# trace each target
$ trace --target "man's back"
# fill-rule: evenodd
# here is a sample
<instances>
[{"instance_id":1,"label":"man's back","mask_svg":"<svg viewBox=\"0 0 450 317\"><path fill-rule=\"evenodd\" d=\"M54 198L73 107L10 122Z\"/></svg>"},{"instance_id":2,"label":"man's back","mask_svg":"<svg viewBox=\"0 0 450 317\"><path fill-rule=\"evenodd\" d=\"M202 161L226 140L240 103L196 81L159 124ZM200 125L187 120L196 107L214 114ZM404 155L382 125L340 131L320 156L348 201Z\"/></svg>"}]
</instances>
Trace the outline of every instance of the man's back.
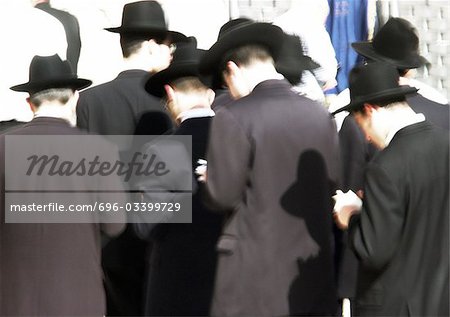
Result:
<instances>
[{"instance_id":1,"label":"man's back","mask_svg":"<svg viewBox=\"0 0 450 317\"><path fill-rule=\"evenodd\" d=\"M144 86L148 73L142 70L128 70L119 74L116 79L98 86L89 89L80 93L80 97L77 108L77 126L90 132L106 135L133 135L137 124L142 114L148 111L164 110L160 100L150 95L145 91Z\"/></svg>"},{"instance_id":2,"label":"man's back","mask_svg":"<svg viewBox=\"0 0 450 317\"><path fill-rule=\"evenodd\" d=\"M86 213L85 223L5 223L5 182L13 183L16 188L29 188L31 183L28 179L26 184L20 182L27 179L11 173L2 168L2 191L0 199L1 204L0 243L1 274L2 282L0 315L104 315L106 306L103 285L103 276L101 268L100 229L111 235L117 235L124 228L124 223L95 223L93 214ZM83 134L78 129L72 128L62 119L40 117L9 133L9 135L37 136L41 135L74 136ZM87 192L70 193L70 197L87 204L101 201L101 195ZM73 183L65 180L64 185L73 185L73 190L87 187L86 178L72 179ZM58 197L55 193L37 193L39 199L51 201L52 197ZM5 159L4 147L6 135L0 137L2 167ZM62 182L55 177L50 177L50 182L45 184L49 188ZM57 145L48 142L48 153L58 153ZM117 193L115 197L118 202L124 202L124 193ZM34 192L26 192L20 201L24 201ZM89 181L95 183L95 177L89 177Z\"/></svg>"},{"instance_id":3,"label":"man's back","mask_svg":"<svg viewBox=\"0 0 450 317\"><path fill-rule=\"evenodd\" d=\"M374 316L379 315L448 315L449 311L448 293L449 273L449 178L449 133L426 122L421 122L402 129L394 137L389 146L379 153L368 166L366 180L363 211L359 222L351 221L349 232L354 249L361 262L360 279L358 283L356 308L357 314Z\"/></svg>"},{"instance_id":4,"label":"man's back","mask_svg":"<svg viewBox=\"0 0 450 317\"><path fill-rule=\"evenodd\" d=\"M207 208L202 200L202 192L199 188L192 198L192 223L172 223L158 224L153 233L153 244L146 308L145 314L153 316L175 316L179 315L194 316L208 316L214 287L214 283L217 260L217 253L215 247L222 228L223 216L213 212ZM205 159L211 117L196 117L187 119L176 129L174 135L192 135L192 161L195 166L198 159ZM196 182L200 188L203 184Z\"/></svg>"},{"instance_id":5,"label":"man's back","mask_svg":"<svg viewBox=\"0 0 450 317\"><path fill-rule=\"evenodd\" d=\"M334 313L336 303L334 285L331 245L331 206L330 197L337 179L337 167L338 159L336 130L326 110L318 104L291 91L291 87L285 80L268 80L257 85L251 94L220 110L213 121L208 156L208 178L207 185L213 199L225 208L235 208L218 244L220 253L213 311L214 315L252 315L325 314Z\"/></svg>"}]
</instances>

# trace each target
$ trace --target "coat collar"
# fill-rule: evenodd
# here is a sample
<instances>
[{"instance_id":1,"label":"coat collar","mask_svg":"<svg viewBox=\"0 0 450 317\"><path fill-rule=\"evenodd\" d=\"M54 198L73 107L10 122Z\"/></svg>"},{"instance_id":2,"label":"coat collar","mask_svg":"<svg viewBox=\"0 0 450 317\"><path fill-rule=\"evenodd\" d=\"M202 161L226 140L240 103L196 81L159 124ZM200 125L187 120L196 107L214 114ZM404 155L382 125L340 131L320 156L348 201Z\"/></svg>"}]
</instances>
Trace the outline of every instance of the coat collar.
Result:
<instances>
[{"instance_id":1,"label":"coat collar","mask_svg":"<svg viewBox=\"0 0 450 317\"><path fill-rule=\"evenodd\" d=\"M131 78L142 78L146 76L150 76L150 73L143 70L135 69L130 69L132 70L127 70L120 72L116 78L116 79Z\"/></svg>"},{"instance_id":2,"label":"coat collar","mask_svg":"<svg viewBox=\"0 0 450 317\"><path fill-rule=\"evenodd\" d=\"M292 86L287 80L283 78L284 79L271 79L263 81L256 85L253 90L252 93L260 90L271 89L288 89L290 90Z\"/></svg>"},{"instance_id":3,"label":"coat collar","mask_svg":"<svg viewBox=\"0 0 450 317\"><path fill-rule=\"evenodd\" d=\"M32 120L24 125L25 126L45 125L55 125L64 126L72 128L67 120L59 118L51 117L47 117L41 116L43 117L36 117Z\"/></svg>"}]
</instances>

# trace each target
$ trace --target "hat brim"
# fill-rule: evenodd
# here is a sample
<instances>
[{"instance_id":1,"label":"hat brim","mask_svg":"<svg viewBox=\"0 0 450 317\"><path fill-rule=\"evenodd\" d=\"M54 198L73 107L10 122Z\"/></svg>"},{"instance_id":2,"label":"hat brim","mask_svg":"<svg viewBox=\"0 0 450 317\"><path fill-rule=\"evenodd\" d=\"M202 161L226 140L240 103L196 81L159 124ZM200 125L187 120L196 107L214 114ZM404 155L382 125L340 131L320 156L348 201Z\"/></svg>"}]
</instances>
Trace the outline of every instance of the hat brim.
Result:
<instances>
[{"instance_id":1,"label":"hat brim","mask_svg":"<svg viewBox=\"0 0 450 317\"><path fill-rule=\"evenodd\" d=\"M332 115L334 115L343 111L347 111L350 112L356 110L362 106L366 103L371 102L375 102L397 97L400 97L409 95L413 95L417 94L418 89L413 87L407 86L399 86L401 87L385 90L377 93L355 98L347 105L333 112Z\"/></svg>"},{"instance_id":2,"label":"hat brim","mask_svg":"<svg viewBox=\"0 0 450 317\"><path fill-rule=\"evenodd\" d=\"M80 90L88 87L92 84L91 80L78 78L74 79L62 79L58 80L58 79L42 82L29 82L22 84L17 85L10 87L11 90L21 92L35 93L41 91L54 88L70 88L76 90Z\"/></svg>"},{"instance_id":3,"label":"hat brim","mask_svg":"<svg viewBox=\"0 0 450 317\"><path fill-rule=\"evenodd\" d=\"M182 63L174 64L170 65L167 69L161 71L155 74L148 79L145 85L145 90L150 94L157 97L161 98L166 95L164 86L177 79L184 77L198 77L202 83L209 87L211 84L209 78L205 76L200 75L198 68L198 63L188 63Z\"/></svg>"},{"instance_id":4,"label":"hat brim","mask_svg":"<svg viewBox=\"0 0 450 317\"><path fill-rule=\"evenodd\" d=\"M430 64L428 60L422 56L416 54L408 56L401 60L389 58L389 57L380 54L373 48L372 42L368 41L362 42L355 42L351 44L352 47L356 52L365 57L376 61L380 61L388 63L398 68L403 69L410 69L417 68L421 67L426 64Z\"/></svg>"},{"instance_id":5,"label":"hat brim","mask_svg":"<svg viewBox=\"0 0 450 317\"><path fill-rule=\"evenodd\" d=\"M286 74L294 76L299 75L304 71L311 71L320 67L320 65L312 60L309 56L302 56L294 60L286 61L280 61L276 66L277 71L282 74Z\"/></svg>"},{"instance_id":6,"label":"hat brim","mask_svg":"<svg viewBox=\"0 0 450 317\"><path fill-rule=\"evenodd\" d=\"M159 35L157 36L167 35L171 38L173 42L183 42L187 41L187 37L183 34L179 32L167 30L159 28L155 28L143 27L142 28L136 27L115 27L111 28L105 28L105 30L113 33L126 34L134 35L149 36Z\"/></svg>"},{"instance_id":7,"label":"hat brim","mask_svg":"<svg viewBox=\"0 0 450 317\"><path fill-rule=\"evenodd\" d=\"M259 44L268 48L274 59L276 60L281 50L283 35L283 31L278 27L268 23L249 23L251 24L242 23L235 28L223 35L205 54L200 62L199 70L203 74L213 74L218 71L219 64L225 53L231 49L248 44Z\"/></svg>"}]
</instances>

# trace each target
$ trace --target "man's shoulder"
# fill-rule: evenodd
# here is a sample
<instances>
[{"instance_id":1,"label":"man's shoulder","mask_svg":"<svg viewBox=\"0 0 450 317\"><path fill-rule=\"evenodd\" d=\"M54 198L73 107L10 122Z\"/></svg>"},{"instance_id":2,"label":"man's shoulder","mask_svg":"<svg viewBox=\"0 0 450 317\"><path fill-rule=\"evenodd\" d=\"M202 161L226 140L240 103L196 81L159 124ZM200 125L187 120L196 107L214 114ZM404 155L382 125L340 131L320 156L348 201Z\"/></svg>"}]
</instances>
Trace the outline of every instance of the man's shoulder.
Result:
<instances>
[{"instance_id":1,"label":"man's shoulder","mask_svg":"<svg viewBox=\"0 0 450 317\"><path fill-rule=\"evenodd\" d=\"M147 96L150 98L155 98L146 92L144 86L144 82L145 76L142 75L138 76L125 76L130 71L126 71L121 73L116 77L109 81L96 85L85 90L80 93L80 97L86 97L98 95L125 94L131 95L140 94Z\"/></svg>"},{"instance_id":2,"label":"man's shoulder","mask_svg":"<svg viewBox=\"0 0 450 317\"><path fill-rule=\"evenodd\" d=\"M209 128L212 121L213 117L199 117L197 118L191 118L186 120L181 123L179 127L175 130L174 135L192 135L205 136L209 132Z\"/></svg>"},{"instance_id":3,"label":"man's shoulder","mask_svg":"<svg viewBox=\"0 0 450 317\"><path fill-rule=\"evenodd\" d=\"M262 111L287 112L318 113L324 116L329 116L328 110L318 102L297 93L288 87L279 87L276 92L270 89L262 89L253 92L247 96L235 101L227 107L231 113L241 114L247 112ZM286 104L286 108L282 106Z\"/></svg>"}]
</instances>

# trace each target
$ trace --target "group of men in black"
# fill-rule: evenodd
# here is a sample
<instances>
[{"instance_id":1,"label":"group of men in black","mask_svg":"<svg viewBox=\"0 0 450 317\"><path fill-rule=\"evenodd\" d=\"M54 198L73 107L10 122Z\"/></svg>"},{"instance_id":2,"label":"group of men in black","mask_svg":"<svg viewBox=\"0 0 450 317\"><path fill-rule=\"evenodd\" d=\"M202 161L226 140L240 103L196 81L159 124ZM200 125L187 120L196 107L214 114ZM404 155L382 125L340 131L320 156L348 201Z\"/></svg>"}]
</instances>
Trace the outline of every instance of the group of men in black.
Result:
<instances>
[{"instance_id":1,"label":"group of men in black","mask_svg":"<svg viewBox=\"0 0 450 317\"><path fill-rule=\"evenodd\" d=\"M196 39L167 29L163 10L157 1L139 1L124 6L121 26L106 29L119 34L125 65L131 66L111 81L77 93L91 84L89 80L78 78L57 55L46 57L36 56L30 64L30 81L10 88L30 93L29 103L36 116L32 121L3 135L26 135L40 134L161 135L191 136L192 143L189 178L193 178L192 223L173 223L167 218L162 223L94 224L5 223L4 198L0 228L2 282L0 309L1 315L242 316L334 316L340 314L340 300L350 297L354 316L449 315L449 104L440 104L423 96L420 90L407 82L409 71L422 66L427 62L419 53L417 32L407 20L392 17L371 41L351 45L367 60L352 70L349 76L350 102L331 114L324 106L295 92L292 87L301 81L301 73L321 67L303 53L301 39L285 33L277 26L244 18L229 21L221 29L216 43L208 50L197 49ZM142 148L170 164L172 156L183 157L186 149L147 146ZM168 169L175 175L164 183L166 192L174 191L186 168L175 164ZM150 201L154 180L143 178L138 184L144 202ZM333 116L342 112L349 113L338 133ZM117 237L105 240L100 253L99 231ZM10 178L3 165L2 178Z\"/></svg>"}]
</instances>

